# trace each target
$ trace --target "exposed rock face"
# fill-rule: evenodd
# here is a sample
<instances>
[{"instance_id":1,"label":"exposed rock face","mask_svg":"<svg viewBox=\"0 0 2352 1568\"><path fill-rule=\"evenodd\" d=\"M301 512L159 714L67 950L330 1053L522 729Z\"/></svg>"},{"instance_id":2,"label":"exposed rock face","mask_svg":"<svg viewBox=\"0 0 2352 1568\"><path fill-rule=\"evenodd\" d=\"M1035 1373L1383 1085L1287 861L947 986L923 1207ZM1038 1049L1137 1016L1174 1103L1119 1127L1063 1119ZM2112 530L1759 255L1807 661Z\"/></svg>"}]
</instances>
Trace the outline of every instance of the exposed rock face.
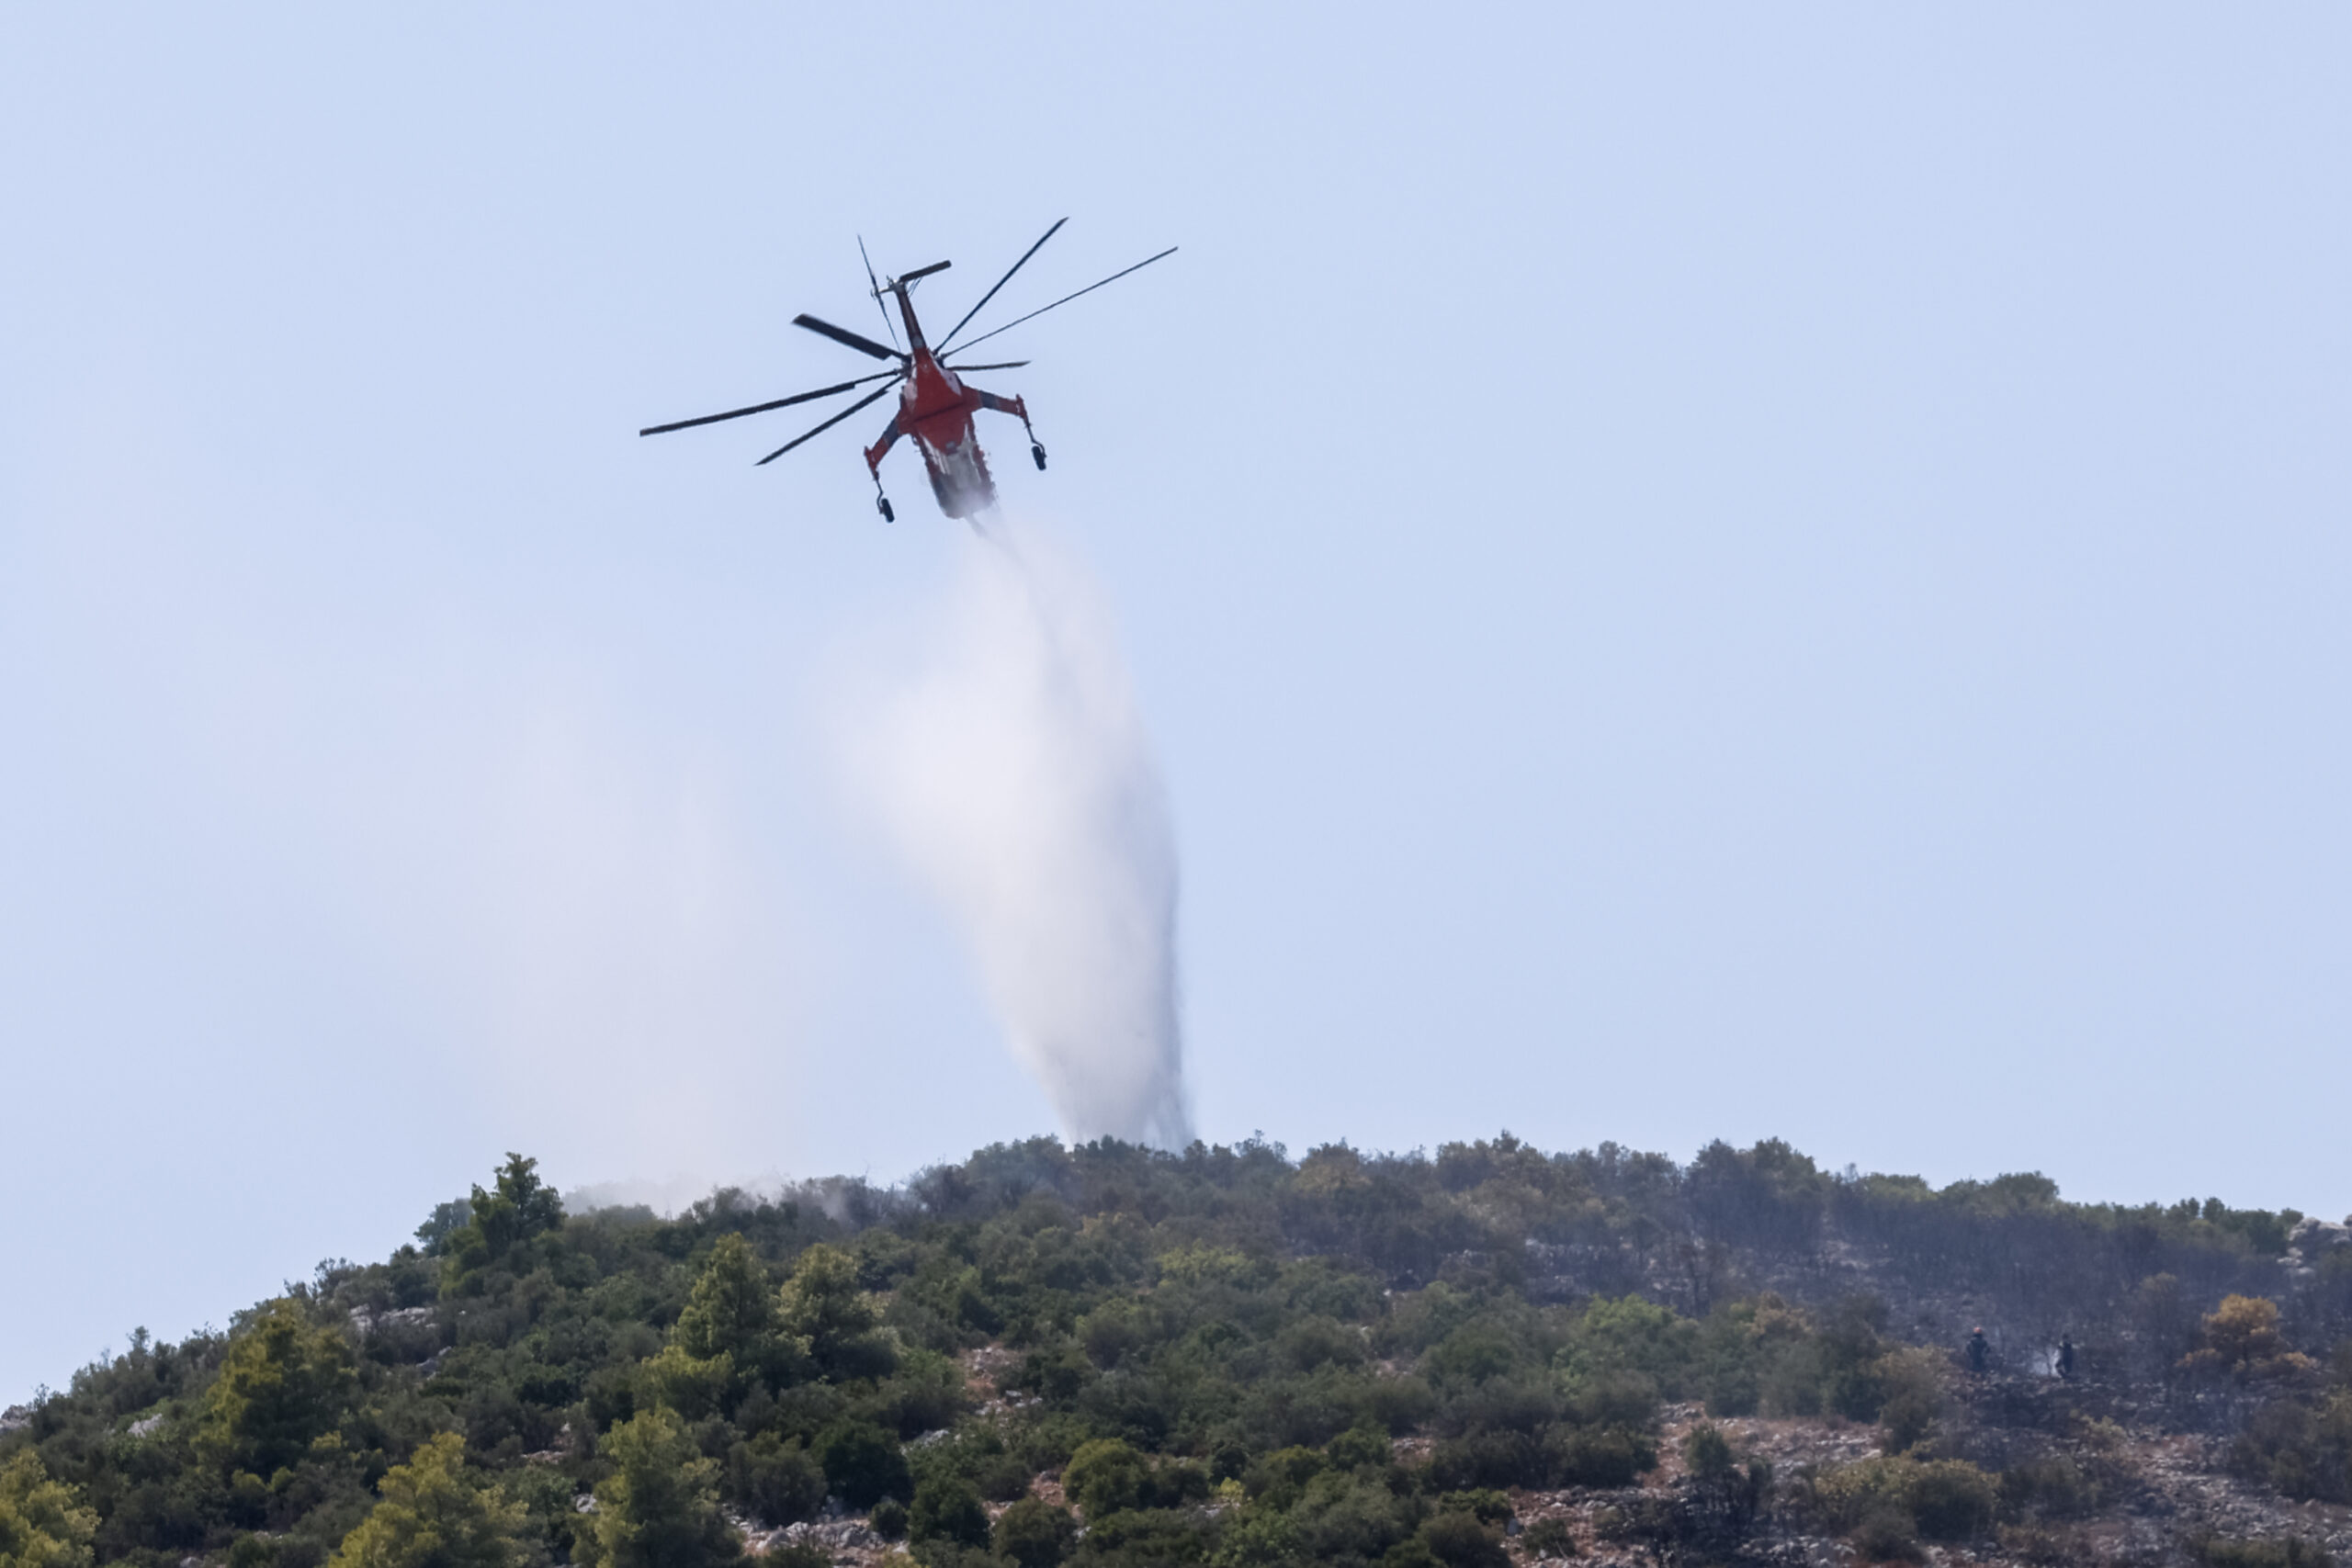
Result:
<instances>
[{"instance_id":1,"label":"exposed rock face","mask_svg":"<svg viewBox=\"0 0 2352 1568\"><path fill-rule=\"evenodd\" d=\"M349 1316L354 1331L363 1338L390 1330L431 1326L435 1310L430 1306L396 1309L377 1313L365 1306L352 1308Z\"/></svg>"},{"instance_id":2,"label":"exposed rock face","mask_svg":"<svg viewBox=\"0 0 2352 1568\"><path fill-rule=\"evenodd\" d=\"M2290 1247L2311 1254L2352 1244L2352 1220L2340 1224L2326 1222L2314 1217L2306 1217L2297 1224L2290 1235Z\"/></svg>"},{"instance_id":3,"label":"exposed rock face","mask_svg":"<svg viewBox=\"0 0 2352 1568\"><path fill-rule=\"evenodd\" d=\"M28 1427L31 1424L32 1413L28 1406L21 1404L8 1406L4 1412L0 1412L0 1435Z\"/></svg>"},{"instance_id":4,"label":"exposed rock face","mask_svg":"<svg viewBox=\"0 0 2352 1568\"><path fill-rule=\"evenodd\" d=\"M887 1550L888 1544L865 1523L854 1519L823 1521L803 1521L779 1530L746 1537L747 1550L761 1554L779 1547L814 1546L827 1552L837 1564L869 1563Z\"/></svg>"}]
</instances>

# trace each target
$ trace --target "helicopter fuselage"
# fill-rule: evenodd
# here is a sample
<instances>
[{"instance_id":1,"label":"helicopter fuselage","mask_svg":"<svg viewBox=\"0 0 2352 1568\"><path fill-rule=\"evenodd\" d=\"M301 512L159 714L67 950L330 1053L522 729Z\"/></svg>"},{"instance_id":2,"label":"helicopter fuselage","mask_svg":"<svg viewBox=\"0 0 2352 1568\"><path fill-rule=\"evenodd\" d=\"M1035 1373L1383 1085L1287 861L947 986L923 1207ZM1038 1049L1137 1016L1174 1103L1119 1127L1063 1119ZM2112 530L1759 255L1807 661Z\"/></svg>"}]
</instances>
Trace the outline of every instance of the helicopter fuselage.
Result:
<instances>
[{"instance_id":1,"label":"helicopter fuselage","mask_svg":"<svg viewBox=\"0 0 2352 1568\"><path fill-rule=\"evenodd\" d=\"M966 385L952 369L941 364L924 339L904 283L892 283L890 289L897 299L910 344L909 370L899 390L900 407L878 441L864 454L878 485L879 464L899 437L911 437L921 454L937 502L947 517L965 518L996 504L996 491L972 418L982 408L1012 414L1027 423L1026 407L1020 398L1004 399Z\"/></svg>"}]
</instances>

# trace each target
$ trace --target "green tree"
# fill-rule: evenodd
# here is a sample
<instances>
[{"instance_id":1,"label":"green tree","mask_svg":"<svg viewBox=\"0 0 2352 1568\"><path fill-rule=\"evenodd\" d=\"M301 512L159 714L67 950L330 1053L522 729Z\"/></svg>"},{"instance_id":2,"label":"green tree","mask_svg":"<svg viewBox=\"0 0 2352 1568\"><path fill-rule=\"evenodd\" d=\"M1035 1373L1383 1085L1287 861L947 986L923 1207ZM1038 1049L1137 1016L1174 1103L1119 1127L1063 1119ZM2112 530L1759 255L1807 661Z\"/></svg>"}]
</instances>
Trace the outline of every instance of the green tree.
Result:
<instances>
[{"instance_id":1,"label":"green tree","mask_svg":"<svg viewBox=\"0 0 2352 1568\"><path fill-rule=\"evenodd\" d=\"M741 1555L741 1542L720 1515L716 1497L717 1462L704 1458L684 1423L671 1411L655 1408L615 1427L604 1438L599 1450L615 1472L594 1490L595 1511L575 1540L574 1559L585 1568L701 1568L735 1562Z\"/></svg>"},{"instance_id":2,"label":"green tree","mask_svg":"<svg viewBox=\"0 0 2352 1568\"><path fill-rule=\"evenodd\" d=\"M695 1282L664 1349L646 1365L642 1379L649 1403L668 1404L693 1420L722 1408L731 1411L752 1388L772 1386L780 1378L804 1370L808 1360L807 1341L783 1332L783 1309L779 1294L750 1244L738 1233L721 1236Z\"/></svg>"},{"instance_id":3,"label":"green tree","mask_svg":"<svg viewBox=\"0 0 2352 1568\"><path fill-rule=\"evenodd\" d=\"M778 1292L748 1241L738 1233L721 1235L697 1279L673 1329L673 1340L688 1354L702 1360L724 1354L732 1356L739 1366L752 1367L770 1353L781 1325L781 1306Z\"/></svg>"},{"instance_id":4,"label":"green tree","mask_svg":"<svg viewBox=\"0 0 2352 1568\"><path fill-rule=\"evenodd\" d=\"M334 1430L359 1393L349 1346L339 1332L309 1325L294 1301L281 1298L265 1304L232 1343L219 1375L204 1394L196 1427L198 1449L230 1471L248 1472L265 1482L299 1462L316 1439Z\"/></svg>"},{"instance_id":5,"label":"green tree","mask_svg":"<svg viewBox=\"0 0 2352 1568\"><path fill-rule=\"evenodd\" d=\"M559 1195L537 1178L535 1160L512 1152L494 1177L495 1191L487 1191L478 1185L471 1188L468 1222L441 1237L441 1248L447 1255L444 1290L462 1290L470 1275L499 1265L518 1272L530 1242L561 1224L565 1214Z\"/></svg>"},{"instance_id":6,"label":"green tree","mask_svg":"<svg viewBox=\"0 0 2352 1568\"><path fill-rule=\"evenodd\" d=\"M472 1214L468 1200L458 1199L437 1204L424 1222L416 1228L414 1235L424 1256L437 1256L444 1252L448 1237L466 1225Z\"/></svg>"},{"instance_id":7,"label":"green tree","mask_svg":"<svg viewBox=\"0 0 2352 1568\"><path fill-rule=\"evenodd\" d=\"M729 1405L739 1383L732 1357L723 1354L706 1359L696 1359L673 1342L639 1366L636 1376L642 1405L671 1408L691 1421L705 1418Z\"/></svg>"},{"instance_id":8,"label":"green tree","mask_svg":"<svg viewBox=\"0 0 2352 1568\"><path fill-rule=\"evenodd\" d=\"M2278 1325L2279 1311L2276 1301L2231 1293L2201 1323L2199 1347L2181 1360L2181 1368L2197 1375L2228 1375L2241 1382L2290 1378L2313 1371L2316 1363L2289 1348Z\"/></svg>"},{"instance_id":9,"label":"green tree","mask_svg":"<svg viewBox=\"0 0 2352 1568\"><path fill-rule=\"evenodd\" d=\"M780 1311L775 1285L747 1240L732 1232L718 1238L682 1311L671 1337L693 1358L730 1354L741 1361L775 1339Z\"/></svg>"},{"instance_id":10,"label":"green tree","mask_svg":"<svg viewBox=\"0 0 2352 1568\"><path fill-rule=\"evenodd\" d=\"M888 1337L876 1332L877 1314L859 1281L855 1258L842 1248L820 1243L805 1250L782 1294L781 1314L785 1332L804 1344L822 1375L836 1381L888 1376L897 1359Z\"/></svg>"},{"instance_id":11,"label":"green tree","mask_svg":"<svg viewBox=\"0 0 2352 1568\"><path fill-rule=\"evenodd\" d=\"M0 1467L0 1568L88 1568L93 1560L92 1542L99 1521L96 1513L82 1505L76 1490L51 1478L37 1453L23 1448Z\"/></svg>"},{"instance_id":12,"label":"green tree","mask_svg":"<svg viewBox=\"0 0 2352 1568\"><path fill-rule=\"evenodd\" d=\"M536 1554L526 1509L466 1473L463 1439L456 1433L442 1433L424 1443L405 1464L392 1466L379 1484L379 1500L330 1559L328 1568L517 1568Z\"/></svg>"}]
</instances>

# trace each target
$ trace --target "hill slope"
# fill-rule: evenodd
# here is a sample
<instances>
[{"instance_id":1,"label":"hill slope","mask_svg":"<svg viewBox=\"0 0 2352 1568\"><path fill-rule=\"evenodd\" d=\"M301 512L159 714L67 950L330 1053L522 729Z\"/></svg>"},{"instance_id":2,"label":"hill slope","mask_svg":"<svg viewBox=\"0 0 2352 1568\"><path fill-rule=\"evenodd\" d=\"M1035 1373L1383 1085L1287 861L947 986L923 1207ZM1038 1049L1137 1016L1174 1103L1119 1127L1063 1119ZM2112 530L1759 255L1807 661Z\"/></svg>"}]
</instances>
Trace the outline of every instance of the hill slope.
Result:
<instances>
[{"instance_id":1,"label":"hill slope","mask_svg":"<svg viewBox=\"0 0 2352 1568\"><path fill-rule=\"evenodd\" d=\"M1615 1148L1548 1156L1509 1137L1397 1158L1326 1146L1295 1162L1263 1142L1164 1155L1120 1145L1001 1145L888 1190L837 1179L765 1201L721 1191L672 1221L635 1209L570 1214L519 1156L383 1263L334 1265L215 1336L133 1347L0 1426L0 1568L131 1562L144 1568L706 1568L757 1552L777 1567L911 1552L927 1566L1306 1563L1463 1568L1574 1557L1591 1562L2322 1562L2352 1542L2352 1253L2344 1226L2211 1201L2138 1208L2068 1204L2033 1175L1933 1190L1913 1178L1828 1176L1785 1145L1708 1148L1688 1165Z\"/></svg>"}]
</instances>

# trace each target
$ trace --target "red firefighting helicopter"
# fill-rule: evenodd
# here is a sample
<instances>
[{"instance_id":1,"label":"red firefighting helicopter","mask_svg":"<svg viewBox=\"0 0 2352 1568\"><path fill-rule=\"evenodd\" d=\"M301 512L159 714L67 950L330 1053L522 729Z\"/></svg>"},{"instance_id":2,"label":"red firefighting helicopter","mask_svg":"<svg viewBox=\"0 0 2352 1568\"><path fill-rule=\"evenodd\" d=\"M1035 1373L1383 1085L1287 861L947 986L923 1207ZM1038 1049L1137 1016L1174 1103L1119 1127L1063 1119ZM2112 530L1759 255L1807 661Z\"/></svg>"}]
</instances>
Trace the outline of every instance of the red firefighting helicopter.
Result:
<instances>
[{"instance_id":1,"label":"red firefighting helicopter","mask_svg":"<svg viewBox=\"0 0 2352 1568\"><path fill-rule=\"evenodd\" d=\"M764 466L899 388L899 407L876 444L864 452L877 491L876 508L886 521L894 521L894 511L879 482L879 464L900 436L911 436L922 457L935 498L946 516L963 519L995 503L994 486L974 429L973 414L985 408L1022 419L1037 468L1046 468L1046 453L1036 438L1022 398L1003 398L965 384L961 375L971 371L1018 368L1029 361L950 367L947 358L1175 252L1170 248L956 347L956 336L1068 220L1058 220L973 307L935 349L926 342L910 299L917 283L951 266L945 260L878 282L868 260L865 264L871 291L891 339L890 347L804 312L794 323L877 359L897 361L895 369L755 405L641 429L642 436L708 424L826 398L880 381L883 386L757 461ZM909 346L899 350L885 295L896 299Z\"/></svg>"}]
</instances>

